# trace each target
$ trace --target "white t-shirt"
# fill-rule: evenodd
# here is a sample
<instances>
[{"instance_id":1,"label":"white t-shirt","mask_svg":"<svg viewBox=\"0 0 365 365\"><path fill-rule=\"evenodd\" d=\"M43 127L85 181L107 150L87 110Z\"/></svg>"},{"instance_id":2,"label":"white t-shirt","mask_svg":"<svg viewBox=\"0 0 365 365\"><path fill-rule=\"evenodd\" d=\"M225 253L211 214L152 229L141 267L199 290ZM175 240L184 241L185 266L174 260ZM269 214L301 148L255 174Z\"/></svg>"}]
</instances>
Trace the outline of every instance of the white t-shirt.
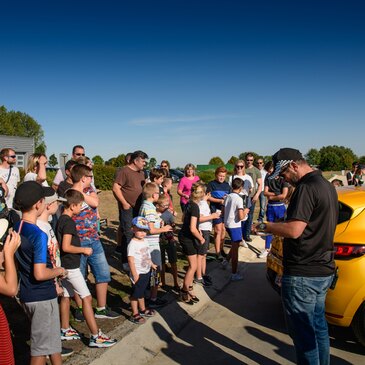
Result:
<instances>
[{"instance_id":1,"label":"white t-shirt","mask_svg":"<svg viewBox=\"0 0 365 365\"><path fill-rule=\"evenodd\" d=\"M33 172L29 172L25 175L24 180L24 182L29 181L37 181L37 174ZM42 182L42 186L48 187L49 185L47 181L48 180L46 180Z\"/></svg>"},{"instance_id":2,"label":"white t-shirt","mask_svg":"<svg viewBox=\"0 0 365 365\"><path fill-rule=\"evenodd\" d=\"M239 209L243 209L243 200L241 196L239 194L235 193L230 193L230 194L226 196L225 200L224 221L225 227L230 228L240 228L241 226L241 221L238 217L238 211Z\"/></svg>"},{"instance_id":3,"label":"white t-shirt","mask_svg":"<svg viewBox=\"0 0 365 365\"><path fill-rule=\"evenodd\" d=\"M267 173L268 172L264 169L261 169L260 171L262 179L262 192L264 192L265 185L264 183Z\"/></svg>"},{"instance_id":4,"label":"white t-shirt","mask_svg":"<svg viewBox=\"0 0 365 365\"><path fill-rule=\"evenodd\" d=\"M61 267L61 263L59 245L57 239L53 230L50 224L48 223L38 219L36 223L39 228L48 235L48 249L52 263L57 267Z\"/></svg>"},{"instance_id":5,"label":"white t-shirt","mask_svg":"<svg viewBox=\"0 0 365 365\"><path fill-rule=\"evenodd\" d=\"M13 166L11 169L10 179L9 177L10 169L2 168L0 166L0 177L6 182L8 189L8 194L5 198L8 208L12 208L13 206L13 201L16 189L20 179L19 169L17 167Z\"/></svg>"},{"instance_id":6,"label":"white t-shirt","mask_svg":"<svg viewBox=\"0 0 365 365\"><path fill-rule=\"evenodd\" d=\"M59 169L58 170L54 178L53 183L53 184L58 186L59 184L67 178L64 167L63 167Z\"/></svg>"},{"instance_id":7,"label":"white t-shirt","mask_svg":"<svg viewBox=\"0 0 365 365\"><path fill-rule=\"evenodd\" d=\"M211 211L209 205L206 200L202 199L198 204L200 212L200 215L204 216L208 216L211 215ZM212 220L210 220L199 224L199 229L203 231L211 231L212 229Z\"/></svg>"},{"instance_id":8,"label":"white t-shirt","mask_svg":"<svg viewBox=\"0 0 365 365\"><path fill-rule=\"evenodd\" d=\"M244 195L249 196L250 194L250 189L254 188L253 187L253 181L251 176L247 174L243 175L244 176L234 175L230 176L229 181L229 185L232 186L232 182L235 178L239 178L244 181L243 189L242 190L240 195Z\"/></svg>"},{"instance_id":9,"label":"white t-shirt","mask_svg":"<svg viewBox=\"0 0 365 365\"><path fill-rule=\"evenodd\" d=\"M138 240L133 238L130 242L127 249L128 256L134 257L134 261L137 273L140 274L145 274L149 272L151 268L151 258L149 246L146 240Z\"/></svg>"}]
</instances>

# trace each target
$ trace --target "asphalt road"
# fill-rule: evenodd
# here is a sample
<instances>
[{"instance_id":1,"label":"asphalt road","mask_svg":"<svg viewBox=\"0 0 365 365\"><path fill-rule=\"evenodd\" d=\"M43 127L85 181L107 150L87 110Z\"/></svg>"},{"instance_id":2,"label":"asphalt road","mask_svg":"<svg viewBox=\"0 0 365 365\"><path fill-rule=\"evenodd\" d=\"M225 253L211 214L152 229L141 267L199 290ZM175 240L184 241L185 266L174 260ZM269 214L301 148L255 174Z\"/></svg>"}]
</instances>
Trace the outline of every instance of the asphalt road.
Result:
<instances>
[{"instance_id":1,"label":"asphalt road","mask_svg":"<svg viewBox=\"0 0 365 365\"><path fill-rule=\"evenodd\" d=\"M152 365L186 364L193 365L215 364L226 365L245 364L278 365L295 364L295 356L291 338L287 335L279 296L272 290L265 278L265 264L264 260L255 259L246 263L241 269L244 275L243 281L231 283L218 295L178 333L173 335L167 333L163 326L155 322L154 329L156 334L165 340L165 347L147 364ZM331 365L365 364L365 349L355 342L350 332L345 329L331 329Z\"/></svg>"}]
</instances>

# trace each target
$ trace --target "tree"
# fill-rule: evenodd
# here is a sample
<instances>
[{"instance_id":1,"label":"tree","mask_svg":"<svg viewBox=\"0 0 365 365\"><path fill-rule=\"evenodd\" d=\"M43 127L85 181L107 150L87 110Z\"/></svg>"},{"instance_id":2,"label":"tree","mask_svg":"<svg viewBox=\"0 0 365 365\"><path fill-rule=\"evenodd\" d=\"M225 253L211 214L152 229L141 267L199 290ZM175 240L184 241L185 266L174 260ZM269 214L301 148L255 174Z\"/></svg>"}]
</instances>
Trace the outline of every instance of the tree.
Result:
<instances>
[{"instance_id":1,"label":"tree","mask_svg":"<svg viewBox=\"0 0 365 365\"><path fill-rule=\"evenodd\" d=\"M0 134L4 135L26 137L33 137L35 145L35 151L40 153L45 153L46 147L44 140L44 132L41 126L37 121L27 114L22 112L16 111L7 111L6 107L1 105L0 110Z\"/></svg>"},{"instance_id":2,"label":"tree","mask_svg":"<svg viewBox=\"0 0 365 365\"><path fill-rule=\"evenodd\" d=\"M99 155L97 155L93 157L92 160L94 165L104 165L104 161L102 157Z\"/></svg>"},{"instance_id":3,"label":"tree","mask_svg":"<svg viewBox=\"0 0 365 365\"><path fill-rule=\"evenodd\" d=\"M53 154L49 156L48 162L49 166L54 167L58 164L58 161L56 156L54 155L56 154Z\"/></svg>"},{"instance_id":4,"label":"tree","mask_svg":"<svg viewBox=\"0 0 365 365\"><path fill-rule=\"evenodd\" d=\"M216 156L217 157L212 157L209 162L209 165L216 165L220 166L224 165L224 163L222 159L220 157Z\"/></svg>"},{"instance_id":5,"label":"tree","mask_svg":"<svg viewBox=\"0 0 365 365\"><path fill-rule=\"evenodd\" d=\"M232 157L227 161L227 164L231 164L233 165L238 161L238 157L234 156L230 156Z\"/></svg>"},{"instance_id":6,"label":"tree","mask_svg":"<svg viewBox=\"0 0 365 365\"><path fill-rule=\"evenodd\" d=\"M365 165L365 156L360 156L358 160L359 164Z\"/></svg>"},{"instance_id":7,"label":"tree","mask_svg":"<svg viewBox=\"0 0 365 365\"><path fill-rule=\"evenodd\" d=\"M329 170L335 171L349 169L351 168L352 162L357 160L357 157L350 148L345 148L347 147L334 145L330 146L322 147L319 151L320 156L320 160L319 165L321 170L326 171L331 171Z\"/></svg>"},{"instance_id":8,"label":"tree","mask_svg":"<svg viewBox=\"0 0 365 365\"><path fill-rule=\"evenodd\" d=\"M320 164L320 157L321 157L320 153L317 149L313 148L311 148L307 153L305 156L306 161L311 165L316 166Z\"/></svg>"},{"instance_id":9,"label":"tree","mask_svg":"<svg viewBox=\"0 0 365 365\"><path fill-rule=\"evenodd\" d=\"M148 168L150 169L154 168L157 164L157 162L156 158L152 157L149 159Z\"/></svg>"}]
</instances>

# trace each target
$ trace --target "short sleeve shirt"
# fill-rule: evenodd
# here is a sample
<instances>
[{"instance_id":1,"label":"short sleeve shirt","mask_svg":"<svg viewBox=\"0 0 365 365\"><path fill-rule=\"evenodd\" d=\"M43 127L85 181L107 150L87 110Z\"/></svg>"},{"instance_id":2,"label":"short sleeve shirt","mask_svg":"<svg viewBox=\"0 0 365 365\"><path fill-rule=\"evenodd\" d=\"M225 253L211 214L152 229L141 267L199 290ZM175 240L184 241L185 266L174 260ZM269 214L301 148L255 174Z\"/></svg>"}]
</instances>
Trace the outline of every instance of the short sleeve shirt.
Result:
<instances>
[{"instance_id":1,"label":"short sleeve shirt","mask_svg":"<svg viewBox=\"0 0 365 365\"><path fill-rule=\"evenodd\" d=\"M254 166L250 168L246 168L245 173L246 171L246 174L250 175L253 181L253 186L252 191L250 195L252 197L256 194L257 190L257 180L262 178L260 170Z\"/></svg>"},{"instance_id":2,"label":"short sleeve shirt","mask_svg":"<svg viewBox=\"0 0 365 365\"><path fill-rule=\"evenodd\" d=\"M127 251L128 251L127 255L133 257L137 273L140 274L145 274L149 272L151 268L151 257L150 253L149 246L146 240L142 240L132 239L129 244Z\"/></svg>"},{"instance_id":3,"label":"short sleeve shirt","mask_svg":"<svg viewBox=\"0 0 365 365\"><path fill-rule=\"evenodd\" d=\"M226 197L225 202L224 219L224 223L227 228L240 228L241 226L241 221L238 217L238 211L244 209L242 197L239 194L235 193L231 193Z\"/></svg>"},{"instance_id":4,"label":"short sleeve shirt","mask_svg":"<svg viewBox=\"0 0 365 365\"><path fill-rule=\"evenodd\" d=\"M192 185L198 181L199 181L199 177L196 175L192 178L194 179L189 179L189 178L185 176L181 178L180 182L179 180L178 188L177 189L182 191L183 194L189 196L190 198ZM186 197L181 197L180 200L182 204L187 204L189 201L189 199L184 198Z\"/></svg>"},{"instance_id":5,"label":"short sleeve shirt","mask_svg":"<svg viewBox=\"0 0 365 365\"><path fill-rule=\"evenodd\" d=\"M15 193L17 186L20 181L20 176L19 169L14 166L13 165L11 169L0 168L0 177L6 182L8 189L8 194L5 198L8 209L13 207L13 201Z\"/></svg>"},{"instance_id":6,"label":"short sleeve shirt","mask_svg":"<svg viewBox=\"0 0 365 365\"><path fill-rule=\"evenodd\" d=\"M61 267L60 251L58 242L55 234L50 224L47 222L41 220L37 220L37 225L43 232L47 234L48 242L48 249L51 260L53 267Z\"/></svg>"},{"instance_id":7,"label":"short sleeve shirt","mask_svg":"<svg viewBox=\"0 0 365 365\"><path fill-rule=\"evenodd\" d=\"M222 183L215 180L212 181L207 184L207 192L211 194L211 197L218 199L222 199L227 195L231 193L231 188L228 182L222 182ZM214 213L218 209L222 210L223 206L223 204L212 202L211 201L210 207L212 212Z\"/></svg>"},{"instance_id":8,"label":"short sleeve shirt","mask_svg":"<svg viewBox=\"0 0 365 365\"><path fill-rule=\"evenodd\" d=\"M190 201L188 205L187 206L184 216L183 223L181 230L179 234L183 236L185 239L189 239L194 242L195 242L196 238L195 237L191 232L190 227L190 222L192 217L196 217L197 219L197 229L199 228L199 224L200 212L199 206L194 202Z\"/></svg>"}]
</instances>

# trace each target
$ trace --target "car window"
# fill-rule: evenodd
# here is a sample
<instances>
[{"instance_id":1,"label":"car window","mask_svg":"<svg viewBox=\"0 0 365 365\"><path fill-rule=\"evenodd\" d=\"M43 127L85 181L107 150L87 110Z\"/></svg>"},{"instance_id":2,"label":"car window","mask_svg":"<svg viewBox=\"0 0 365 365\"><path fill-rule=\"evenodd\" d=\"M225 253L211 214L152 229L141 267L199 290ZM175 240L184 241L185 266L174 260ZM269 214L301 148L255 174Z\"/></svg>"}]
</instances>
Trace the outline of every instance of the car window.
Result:
<instances>
[{"instance_id":1,"label":"car window","mask_svg":"<svg viewBox=\"0 0 365 365\"><path fill-rule=\"evenodd\" d=\"M350 207L346 205L341 202L339 202L339 213L337 225L338 224L348 221L351 218L353 211Z\"/></svg>"}]
</instances>

